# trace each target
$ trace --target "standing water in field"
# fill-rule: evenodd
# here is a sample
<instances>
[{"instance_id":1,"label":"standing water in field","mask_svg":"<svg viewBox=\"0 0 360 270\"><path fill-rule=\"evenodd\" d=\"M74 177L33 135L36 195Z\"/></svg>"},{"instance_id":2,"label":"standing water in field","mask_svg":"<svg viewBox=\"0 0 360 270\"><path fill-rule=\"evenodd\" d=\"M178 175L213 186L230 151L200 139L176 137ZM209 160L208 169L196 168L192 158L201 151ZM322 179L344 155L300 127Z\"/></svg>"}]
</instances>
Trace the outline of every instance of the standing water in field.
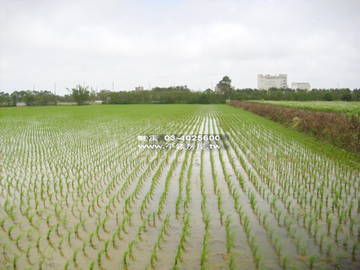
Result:
<instances>
[{"instance_id":1,"label":"standing water in field","mask_svg":"<svg viewBox=\"0 0 360 270\"><path fill-rule=\"evenodd\" d=\"M360 164L358 158L285 128L247 112L223 105L152 105L79 107L14 108L1 110L0 130L0 269L250 269L358 269L360 262L359 234L360 230ZM146 147L138 145L148 143L138 139L150 134L181 135L173 146L161 141L161 147ZM215 148L193 146L211 144L204 141L217 134L225 135Z\"/></svg>"}]
</instances>

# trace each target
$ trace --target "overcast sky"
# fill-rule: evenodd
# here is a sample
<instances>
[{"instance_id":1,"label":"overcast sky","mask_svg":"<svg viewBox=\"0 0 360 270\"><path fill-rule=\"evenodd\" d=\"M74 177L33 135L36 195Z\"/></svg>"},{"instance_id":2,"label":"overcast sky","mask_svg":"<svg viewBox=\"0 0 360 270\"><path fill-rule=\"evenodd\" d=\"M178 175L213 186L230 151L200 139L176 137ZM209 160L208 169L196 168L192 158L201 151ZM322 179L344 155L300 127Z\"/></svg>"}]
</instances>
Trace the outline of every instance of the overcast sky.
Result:
<instances>
[{"instance_id":1,"label":"overcast sky","mask_svg":"<svg viewBox=\"0 0 360 270\"><path fill-rule=\"evenodd\" d=\"M44 89L53 90L56 82L57 93L66 93L66 89L84 83L97 89L112 89L114 81L115 90L128 90L138 86L149 87L175 85L185 85L194 90L212 88L225 75L230 76L236 88L257 87L256 77L257 73L288 73L288 85L295 81L309 81L314 88L347 87L360 89L360 0L258 0L247 1L235 0L103 0L99 1L83 0L42 0L0 0L0 91L10 91L22 89Z\"/></svg>"}]
</instances>

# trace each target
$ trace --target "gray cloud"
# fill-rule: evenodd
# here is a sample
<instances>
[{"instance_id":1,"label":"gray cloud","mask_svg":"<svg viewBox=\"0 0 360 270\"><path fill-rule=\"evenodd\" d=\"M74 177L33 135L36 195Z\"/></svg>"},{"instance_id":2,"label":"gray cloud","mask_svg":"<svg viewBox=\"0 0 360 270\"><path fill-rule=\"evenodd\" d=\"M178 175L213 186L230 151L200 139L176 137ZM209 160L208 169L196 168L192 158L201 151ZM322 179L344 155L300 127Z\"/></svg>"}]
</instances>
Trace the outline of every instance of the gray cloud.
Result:
<instances>
[{"instance_id":1,"label":"gray cloud","mask_svg":"<svg viewBox=\"0 0 360 270\"><path fill-rule=\"evenodd\" d=\"M313 87L360 87L359 82L360 39L357 33L360 23L356 12L360 9L360 1L341 1L331 0L305 1L257 0L253 1L209 0L183 1L179 0L127 1L50 1L0 0L0 90L32 89L34 83L36 89L52 89L55 82L59 93L65 93L64 89L83 82L98 89L111 88L114 80L117 90L132 89L138 85L146 86L184 84L195 90L211 87L226 74L232 78L236 87L256 87L256 73L289 73L289 81L309 81Z\"/></svg>"}]
</instances>

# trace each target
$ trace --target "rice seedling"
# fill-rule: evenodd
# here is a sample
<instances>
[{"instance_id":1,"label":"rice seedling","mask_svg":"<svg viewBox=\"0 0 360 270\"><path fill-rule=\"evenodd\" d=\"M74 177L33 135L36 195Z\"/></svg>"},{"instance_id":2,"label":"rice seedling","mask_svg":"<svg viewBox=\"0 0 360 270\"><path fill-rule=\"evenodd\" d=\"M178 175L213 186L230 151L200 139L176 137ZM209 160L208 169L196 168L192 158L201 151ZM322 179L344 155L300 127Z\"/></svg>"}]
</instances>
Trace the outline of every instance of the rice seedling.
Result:
<instances>
[{"instance_id":1,"label":"rice seedling","mask_svg":"<svg viewBox=\"0 0 360 270\"><path fill-rule=\"evenodd\" d=\"M316 261L317 261L317 256L313 255L312 254L309 258L309 267L311 270L314 269Z\"/></svg>"}]
</instances>

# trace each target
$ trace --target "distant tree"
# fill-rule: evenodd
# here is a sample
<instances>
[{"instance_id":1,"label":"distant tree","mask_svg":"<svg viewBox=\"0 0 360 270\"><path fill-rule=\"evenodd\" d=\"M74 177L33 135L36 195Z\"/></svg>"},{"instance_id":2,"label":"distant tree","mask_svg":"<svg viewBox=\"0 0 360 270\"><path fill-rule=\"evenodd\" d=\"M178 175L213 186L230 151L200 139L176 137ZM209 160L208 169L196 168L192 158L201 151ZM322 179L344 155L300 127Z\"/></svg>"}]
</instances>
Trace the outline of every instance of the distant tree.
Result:
<instances>
[{"instance_id":1,"label":"distant tree","mask_svg":"<svg viewBox=\"0 0 360 270\"><path fill-rule=\"evenodd\" d=\"M17 92L16 91L11 94L12 105L15 106L16 106L18 101Z\"/></svg>"},{"instance_id":2,"label":"distant tree","mask_svg":"<svg viewBox=\"0 0 360 270\"><path fill-rule=\"evenodd\" d=\"M23 98L24 101L27 106L30 106L35 105L35 95L31 92L29 91Z\"/></svg>"},{"instance_id":3,"label":"distant tree","mask_svg":"<svg viewBox=\"0 0 360 270\"><path fill-rule=\"evenodd\" d=\"M231 85L231 80L228 76L224 76L219 82L216 86L217 91L218 91L223 94L227 97L229 97L233 91L233 89Z\"/></svg>"},{"instance_id":4,"label":"distant tree","mask_svg":"<svg viewBox=\"0 0 360 270\"><path fill-rule=\"evenodd\" d=\"M23 101L28 106L35 106L52 105L56 105L57 103L57 96L52 93L52 92L44 90L40 91L31 91L29 90L24 93L18 92L14 96L15 99Z\"/></svg>"},{"instance_id":5,"label":"distant tree","mask_svg":"<svg viewBox=\"0 0 360 270\"><path fill-rule=\"evenodd\" d=\"M352 96L352 100L356 101L360 101L360 89L354 89L353 92Z\"/></svg>"},{"instance_id":6,"label":"distant tree","mask_svg":"<svg viewBox=\"0 0 360 270\"><path fill-rule=\"evenodd\" d=\"M328 101L332 101L333 99L333 95L332 97L331 93L326 93L323 98L323 100Z\"/></svg>"},{"instance_id":7,"label":"distant tree","mask_svg":"<svg viewBox=\"0 0 360 270\"><path fill-rule=\"evenodd\" d=\"M9 93L1 92L0 93L0 106L11 106L15 103L12 102L12 97Z\"/></svg>"},{"instance_id":8,"label":"distant tree","mask_svg":"<svg viewBox=\"0 0 360 270\"><path fill-rule=\"evenodd\" d=\"M94 89L91 89L90 94L90 99L91 101L95 101L97 97L97 93L96 92Z\"/></svg>"},{"instance_id":9,"label":"distant tree","mask_svg":"<svg viewBox=\"0 0 360 270\"><path fill-rule=\"evenodd\" d=\"M352 100L352 96L351 93L346 93L342 95L341 98L342 101L351 101Z\"/></svg>"},{"instance_id":10,"label":"distant tree","mask_svg":"<svg viewBox=\"0 0 360 270\"><path fill-rule=\"evenodd\" d=\"M72 96L75 102L79 105L84 105L88 100L89 102L90 96L90 92L88 89L88 87L83 87L80 85L76 86L78 87L72 89Z\"/></svg>"}]
</instances>

